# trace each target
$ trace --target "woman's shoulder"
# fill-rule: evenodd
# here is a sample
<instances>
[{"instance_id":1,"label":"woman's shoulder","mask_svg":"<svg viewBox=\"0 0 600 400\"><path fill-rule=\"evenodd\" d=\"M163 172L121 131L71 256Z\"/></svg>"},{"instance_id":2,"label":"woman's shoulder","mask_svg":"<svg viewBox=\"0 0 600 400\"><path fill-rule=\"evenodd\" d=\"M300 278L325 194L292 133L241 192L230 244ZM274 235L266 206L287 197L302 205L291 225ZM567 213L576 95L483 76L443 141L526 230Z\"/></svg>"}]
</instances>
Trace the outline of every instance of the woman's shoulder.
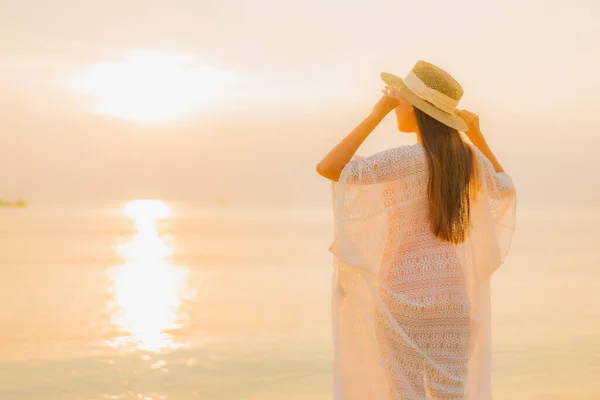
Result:
<instances>
[{"instance_id":1,"label":"woman's shoulder","mask_svg":"<svg viewBox=\"0 0 600 400\"><path fill-rule=\"evenodd\" d=\"M422 144L418 143L411 145L405 145L392 148L389 149L376 154L375 156L381 159L385 158L391 162L401 164L407 167L414 165L425 164L427 161L425 152Z\"/></svg>"}]
</instances>

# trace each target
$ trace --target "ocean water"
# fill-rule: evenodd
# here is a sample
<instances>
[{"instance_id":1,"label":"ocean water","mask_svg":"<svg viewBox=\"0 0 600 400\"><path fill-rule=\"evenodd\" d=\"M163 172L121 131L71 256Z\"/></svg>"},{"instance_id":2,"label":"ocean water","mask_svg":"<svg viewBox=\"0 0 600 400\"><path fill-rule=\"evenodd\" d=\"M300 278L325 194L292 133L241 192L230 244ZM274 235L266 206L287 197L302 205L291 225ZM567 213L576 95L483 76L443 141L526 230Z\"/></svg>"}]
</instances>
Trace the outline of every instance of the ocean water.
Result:
<instances>
[{"instance_id":1,"label":"ocean water","mask_svg":"<svg viewBox=\"0 0 600 400\"><path fill-rule=\"evenodd\" d=\"M36 207L20 210L0 210L0 400L111 399L178 400L196 399L241 400L319 400L332 398L330 315L331 258L327 251L332 229L327 213L280 211L201 210L186 205L137 202L124 210L118 207ZM493 277L493 399L504 400L600 399L600 232L600 210L520 211L517 231L508 261Z\"/></svg>"}]
</instances>

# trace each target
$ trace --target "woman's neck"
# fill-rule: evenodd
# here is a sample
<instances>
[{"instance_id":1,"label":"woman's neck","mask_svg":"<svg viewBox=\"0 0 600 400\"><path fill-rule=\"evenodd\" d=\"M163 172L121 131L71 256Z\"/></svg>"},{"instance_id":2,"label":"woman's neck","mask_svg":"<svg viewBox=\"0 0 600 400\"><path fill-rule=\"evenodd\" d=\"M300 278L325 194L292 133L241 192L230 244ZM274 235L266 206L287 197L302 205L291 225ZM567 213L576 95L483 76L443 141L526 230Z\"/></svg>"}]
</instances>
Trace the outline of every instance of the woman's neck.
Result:
<instances>
[{"instance_id":1,"label":"woman's neck","mask_svg":"<svg viewBox=\"0 0 600 400\"><path fill-rule=\"evenodd\" d=\"M418 130L414 133L416 134L416 139L418 143L422 143L422 138L419 131Z\"/></svg>"}]
</instances>

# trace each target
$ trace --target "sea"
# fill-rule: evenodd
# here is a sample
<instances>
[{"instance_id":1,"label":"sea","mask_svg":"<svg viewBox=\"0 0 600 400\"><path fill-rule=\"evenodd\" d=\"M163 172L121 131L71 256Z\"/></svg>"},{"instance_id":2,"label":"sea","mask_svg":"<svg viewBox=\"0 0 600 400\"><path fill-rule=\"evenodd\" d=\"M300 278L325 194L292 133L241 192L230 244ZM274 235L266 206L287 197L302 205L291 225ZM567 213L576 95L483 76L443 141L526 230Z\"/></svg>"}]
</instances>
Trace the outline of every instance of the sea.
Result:
<instances>
[{"instance_id":1,"label":"sea","mask_svg":"<svg viewBox=\"0 0 600 400\"><path fill-rule=\"evenodd\" d=\"M154 200L141 200L96 206L34 205L21 209L0 209L0 400L276 400L332 400L332 349L330 309L332 258L327 250L331 240L332 222L328 210L271 210L233 209L225 204L210 210L201 206ZM492 383L494 400L600 400L600 209L519 209L516 231L508 260L494 276L492 284Z\"/></svg>"}]
</instances>

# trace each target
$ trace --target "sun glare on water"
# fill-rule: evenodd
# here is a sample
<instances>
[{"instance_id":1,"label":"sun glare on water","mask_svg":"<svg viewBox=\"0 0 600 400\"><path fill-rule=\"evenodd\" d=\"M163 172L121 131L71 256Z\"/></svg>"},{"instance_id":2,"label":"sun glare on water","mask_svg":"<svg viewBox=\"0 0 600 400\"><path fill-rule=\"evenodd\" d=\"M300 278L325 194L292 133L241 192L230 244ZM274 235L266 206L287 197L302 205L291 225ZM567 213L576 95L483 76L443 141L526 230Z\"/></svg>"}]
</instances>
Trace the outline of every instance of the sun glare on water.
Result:
<instances>
[{"instance_id":1,"label":"sun glare on water","mask_svg":"<svg viewBox=\"0 0 600 400\"><path fill-rule=\"evenodd\" d=\"M170 209L166 203L155 200L139 200L128 203L124 208L124 214L135 221L137 231L132 239L117 249L124 260L124 264L115 270L113 277L113 302L112 318L115 326L120 333L117 338L109 342L113 347L132 347L145 351L155 352L164 349L180 347L184 344L175 340L172 333L181 327L182 316L181 305L185 287L186 271L169 263L167 259L172 250L160 233L157 226L158 221L169 217Z\"/></svg>"},{"instance_id":2,"label":"sun glare on water","mask_svg":"<svg viewBox=\"0 0 600 400\"><path fill-rule=\"evenodd\" d=\"M93 107L94 112L136 122L153 123L170 121L199 110L208 108L218 102L228 92L227 87L236 80L236 75L233 71L205 66L198 66L194 57L189 55L144 51L134 51L122 62L102 62L91 66L74 77L72 88L77 92L90 95L94 102Z\"/></svg>"}]
</instances>

